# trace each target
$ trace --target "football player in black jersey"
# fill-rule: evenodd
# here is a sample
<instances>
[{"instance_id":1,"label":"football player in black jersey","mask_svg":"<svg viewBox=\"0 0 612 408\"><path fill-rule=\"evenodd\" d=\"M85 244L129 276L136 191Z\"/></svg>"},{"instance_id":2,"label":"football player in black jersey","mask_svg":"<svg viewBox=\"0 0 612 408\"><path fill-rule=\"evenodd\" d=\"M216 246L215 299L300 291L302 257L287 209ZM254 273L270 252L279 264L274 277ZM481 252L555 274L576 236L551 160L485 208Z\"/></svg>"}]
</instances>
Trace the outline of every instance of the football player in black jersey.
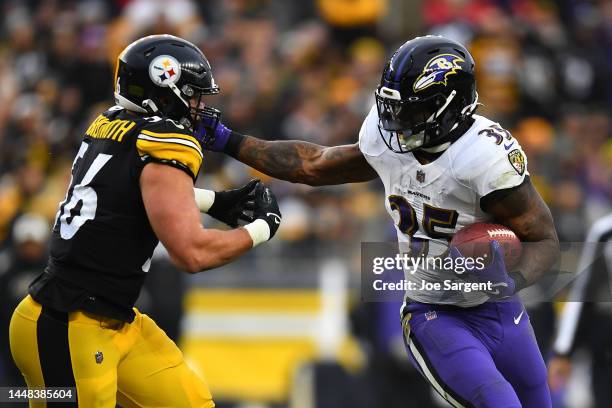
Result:
<instances>
[{"instance_id":1,"label":"football player in black jersey","mask_svg":"<svg viewBox=\"0 0 612 408\"><path fill-rule=\"evenodd\" d=\"M193 184L199 172L203 157L201 145L193 130L193 125L204 117L218 121L218 111L205 105L202 98L219 92L204 54L193 44L171 35L156 35L143 38L129 45L119 56L115 76L116 105L96 118L86 131L72 168L72 179L64 201L60 205L53 230L48 266L30 286L29 294L15 310L10 327L10 343L14 360L31 388L54 387L75 387L78 406L114 408L117 403L124 407L214 407L211 395L205 382L188 368L179 349L151 319L133 307L150 265L152 253L159 240L164 244L176 266L192 274L228 263L274 235L282 220L273 192L256 180L238 189L219 192L195 189ZM199 210L205 212L235 228L228 231L206 229L201 226ZM31 402L31 406L46 406L44 402ZM251 222L238 228L239 220Z\"/></svg>"}]
</instances>

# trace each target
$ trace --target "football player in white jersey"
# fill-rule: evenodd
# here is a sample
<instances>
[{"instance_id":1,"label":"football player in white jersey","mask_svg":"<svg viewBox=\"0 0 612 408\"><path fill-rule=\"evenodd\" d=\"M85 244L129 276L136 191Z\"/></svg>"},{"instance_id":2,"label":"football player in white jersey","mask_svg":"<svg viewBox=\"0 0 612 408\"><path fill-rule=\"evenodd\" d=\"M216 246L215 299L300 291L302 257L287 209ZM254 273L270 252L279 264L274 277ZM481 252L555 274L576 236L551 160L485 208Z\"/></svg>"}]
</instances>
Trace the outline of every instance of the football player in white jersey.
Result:
<instances>
[{"instance_id":1,"label":"football player in white jersey","mask_svg":"<svg viewBox=\"0 0 612 408\"><path fill-rule=\"evenodd\" d=\"M207 140L209 149L224 152L260 171L276 178L315 186L367 181L379 177L385 185L384 205L396 224L398 239L416 253L436 257L450 253L455 259L461 255L456 248L448 248L454 232L471 223L495 221L512 229L525 244L519 265L511 271L505 267L502 250L496 241L491 246L493 259L485 268L468 270L467 274L479 282L494 282L495 290L454 293L426 290L408 292L402 312L402 325L407 349L417 369L452 406L545 408L551 406L545 366L526 313L516 293L536 281L551 268L559 253L559 244L550 211L530 181L526 157L518 141L498 124L474 113L478 104L472 55L460 44L438 35L413 38L398 49L385 66L379 86L375 92L376 102L363 122L357 144L327 147L300 141L267 141L235 132L218 122L202 123L199 128L200 136ZM405 275L419 287L421 281L436 282L458 278L454 271L419 268L415 273Z\"/></svg>"}]
</instances>

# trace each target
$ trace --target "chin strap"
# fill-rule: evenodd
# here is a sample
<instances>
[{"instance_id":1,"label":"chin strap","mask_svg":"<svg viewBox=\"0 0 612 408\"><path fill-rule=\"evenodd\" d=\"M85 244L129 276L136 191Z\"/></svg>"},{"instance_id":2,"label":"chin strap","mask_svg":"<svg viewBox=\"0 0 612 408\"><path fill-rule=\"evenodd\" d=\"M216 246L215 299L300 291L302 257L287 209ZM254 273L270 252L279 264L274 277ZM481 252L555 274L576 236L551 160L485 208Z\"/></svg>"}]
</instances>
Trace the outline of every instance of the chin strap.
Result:
<instances>
[{"instance_id":1,"label":"chin strap","mask_svg":"<svg viewBox=\"0 0 612 408\"><path fill-rule=\"evenodd\" d=\"M459 125L459 124L464 122L467 117L471 117L474 112L476 111L477 107L483 105L482 103L478 102L478 100L479 96L477 92L475 92L475 98L473 103L467 105L461 110L460 115L460 120L456 122L453 126L450 131L454 131Z\"/></svg>"},{"instance_id":2,"label":"chin strap","mask_svg":"<svg viewBox=\"0 0 612 408\"><path fill-rule=\"evenodd\" d=\"M478 102L479 96L477 92L475 92L475 97L474 102L464 107L461 111L461 115L463 116L467 115L471 115L474 113L478 106L483 105L482 103Z\"/></svg>"},{"instance_id":3,"label":"chin strap","mask_svg":"<svg viewBox=\"0 0 612 408\"><path fill-rule=\"evenodd\" d=\"M469 119L476 109L482 104L478 102L478 94L476 91L474 102L465 106L460 113L460 117L464 119L457 121L452 127L449 133L454 132L460 125L469 123L471 127L471 121L465 119ZM426 147L419 149L429 153L439 153L445 151L452 143L452 142L458 138L456 137L448 141L435 146ZM456 94L454 89L447 98L446 103L428 119L428 122L439 116L450 103Z\"/></svg>"},{"instance_id":4,"label":"chin strap","mask_svg":"<svg viewBox=\"0 0 612 408\"><path fill-rule=\"evenodd\" d=\"M452 90L452 91L446 99L445 103L440 108L435 114L435 118L439 117L442 113L447 108L454 98L456 96L457 92L456 90Z\"/></svg>"},{"instance_id":5,"label":"chin strap","mask_svg":"<svg viewBox=\"0 0 612 408\"><path fill-rule=\"evenodd\" d=\"M435 112L426 120L427 123L432 122L441 115L444 111L449 105L457 94L456 90L452 90L452 91L446 99L445 103Z\"/></svg>"},{"instance_id":6,"label":"chin strap","mask_svg":"<svg viewBox=\"0 0 612 408\"><path fill-rule=\"evenodd\" d=\"M435 112L426 120L426 123L434 122L435 119L439 117L450 104L456 95L457 94L457 90L452 90L448 97L446 99L445 103ZM439 145L421 148L419 149L426 152L431 153L437 153L445 151L449 147L451 143L447 142Z\"/></svg>"},{"instance_id":7,"label":"chin strap","mask_svg":"<svg viewBox=\"0 0 612 408\"><path fill-rule=\"evenodd\" d=\"M159 110L155 103L150 99L147 99L142 102L142 107L150 114L157 113Z\"/></svg>"},{"instance_id":8,"label":"chin strap","mask_svg":"<svg viewBox=\"0 0 612 408\"><path fill-rule=\"evenodd\" d=\"M173 83L169 83L168 85L169 87L178 98L184 103L187 108L190 108L190 106L188 102L183 98L180 91L177 86Z\"/></svg>"}]
</instances>

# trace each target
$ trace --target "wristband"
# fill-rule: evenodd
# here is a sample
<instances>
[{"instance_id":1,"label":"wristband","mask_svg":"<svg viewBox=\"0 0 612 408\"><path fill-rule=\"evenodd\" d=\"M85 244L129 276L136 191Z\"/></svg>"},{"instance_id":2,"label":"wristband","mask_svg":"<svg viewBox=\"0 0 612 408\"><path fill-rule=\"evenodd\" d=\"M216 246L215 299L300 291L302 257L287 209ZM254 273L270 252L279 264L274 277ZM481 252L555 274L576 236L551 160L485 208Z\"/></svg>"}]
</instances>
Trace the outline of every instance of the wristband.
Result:
<instances>
[{"instance_id":1,"label":"wristband","mask_svg":"<svg viewBox=\"0 0 612 408\"><path fill-rule=\"evenodd\" d=\"M195 201L198 207L201 212L207 213L213 204L215 199L215 192L210 190L194 188Z\"/></svg>"},{"instance_id":2,"label":"wristband","mask_svg":"<svg viewBox=\"0 0 612 408\"><path fill-rule=\"evenodd\" d=\"M240 146L247 137L233 130L230 135L224 150L229 155L235 158L237 158Z\"/></svg>"},{"instance_id":3,"label":"wristband","mask_svg":"<svg viewBox=\"0 0 612 408\"><path fill-rule=\"evenodd\" d=\"M269 240L270 236L270 228L268 224L264 219L258 219L253 222L244 226L247 231L252 239L253 243L252 247L254 247L265 241Z\"/></svg>"}]
</instances>

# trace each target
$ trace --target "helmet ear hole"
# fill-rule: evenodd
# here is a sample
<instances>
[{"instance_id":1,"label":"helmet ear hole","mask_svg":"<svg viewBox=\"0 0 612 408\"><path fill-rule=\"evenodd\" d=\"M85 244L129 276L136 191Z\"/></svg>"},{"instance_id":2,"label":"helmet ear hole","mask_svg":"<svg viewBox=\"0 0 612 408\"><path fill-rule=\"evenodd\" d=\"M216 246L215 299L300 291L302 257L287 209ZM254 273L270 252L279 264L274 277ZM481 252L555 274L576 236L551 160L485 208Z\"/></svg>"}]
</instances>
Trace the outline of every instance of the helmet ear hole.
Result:
<instances>
[{"instance_id":1,"label":"helmet ear hole","mask_svg":"<svg viewBox=\"0 0 612 408\"><path fill-rule=\"evenodd\" d=\"M159 111L159 110L156 104L150 99L147 99L142 102L142 106L147 112L148 113L155 113Z\"/></svg>"},{"instance_id":2,"label":"helmet ear hole","mask_svg":"<svg viewBox=\"0 0 612 408\"><path fill-rule=\"evenodd\" d=\"M181 92L187 96L190 97L194 96L194 92L193 88L188 85L184 85L181 89Z\"/></svg>"}]
</instances>

